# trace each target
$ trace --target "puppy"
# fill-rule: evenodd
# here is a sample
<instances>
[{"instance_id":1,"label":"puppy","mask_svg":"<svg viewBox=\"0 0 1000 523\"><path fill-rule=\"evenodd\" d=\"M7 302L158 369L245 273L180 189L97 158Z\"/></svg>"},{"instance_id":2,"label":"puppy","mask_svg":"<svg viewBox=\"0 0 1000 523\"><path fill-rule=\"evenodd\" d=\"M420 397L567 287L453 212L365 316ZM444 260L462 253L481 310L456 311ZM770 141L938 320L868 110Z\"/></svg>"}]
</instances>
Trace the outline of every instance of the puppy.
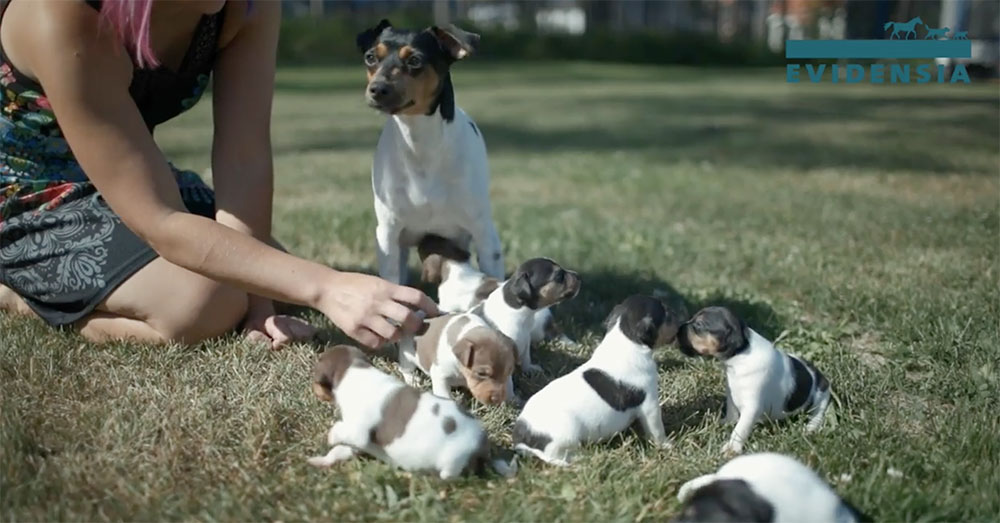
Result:
<instances>
[{"instance_id":1,"label":"puppy","mask_svg":"<svg viewBox=\"0 0 1000 523\"><path fill-rule=\"evenodd\" d=\"M500 286L501 281L476 270L470 263L470 253L449 240L439 236L430 234L423 237L418 245L418 251L422 264L421 280L438 286L438 300L440 309L447 312L465 312L482 302L495 290ZM562 343L572 345L576 343L563 334L555 322L549 307L536 311L531 332L531 343L536 344L550 340L558 340Z\"/></svg>"},{"instance_id":2,"label":"puppy","mask_svg":"<svg viewBox=\"0 0 1000 523\"><path fill-rule=\"evenodd\" d=\"M408 252L426 233L433 233L448 238L466 250L474 242L480 270L494 278L503 278L504 264L499 237L493 222L489 194L490 178L485 145L478 126L455 103L450 66L476 51L480 37L451 25L447 28L431 27L418 31L396 29L385 19L357 36L357 44L363 55L368 74L366 97L367 105L389 115L377 144L372 171L374 198L378 270L381 277L395 283L405 283Z\"/></svg>"},{"instance_id":3,"label":"puppy","mask_svg":"<svg viewBox=\"0 0 1000 523\"><path fill-rule=\"evenodd\" d=\"M485 404L498 404L508 399L514 400L512 374L515 366L516 348L510 338L492 328L480 317L470 314L452 314L427 320L427 329L421 336L403 338L400 342L399 359L400 369L406 384L415 385L414 368L418 368L431 377L433 394L449 399L452 386L462 386L468 389L477 400Z\"/></svg>"},{"instance_id":4,"label":"puppy","mask_svg":"<svg viewBox=\"0 0 1000 523\"><path fill-rule=\"evenodd\" d=\"M514 425L513 436L516 451L534 455L548 463L563 466L568 464L572 453L580 444L607 439L624 430L638 418L647 435L654 443L662 447L670 446L661 420L657 367L651 354L654 349L673 342L682 319L668 310L661 301L647 296L633 295L615 307L606 321L607 333L588 361L573 371L551 382L529 399Z\"/></svg>"},{"instance_id":5,"label":"puppy","mask_svg":"<svg viewBox=\"0 0 1000 523\"><path fill-rule=\"evenodd\" d=\"M838 496L816 473L793 458L773 453L761 453L737 457L724 465L715 473L702 476L689 481L681 487L678 497L683 509L674 522L813 522L847 523L871 521L869 517Z\"/></svg>"},{"instance_id":6,"label":"puppy","mask_svg":"<svg viewBox=\"0 0 1000 523\"><path fill-rule=\"evenodd\" d=\"M576 296L580 289L581 279L576 272L565 269L551 259L545 258L533 258L521 264L512 276L491 292L483 302L469 311L482 317L492 326L512 339L517 347L518 363L522 370L529 372L539 372L543 369L531 361L530 350L536 315L541 311Z\"/></svg>"},{"instance_id":7,"label":"puppy","mask_svg":"<svg viewBox=\"0 0 1000 523\"><path fill-rule=\"evenodd\" d=\"M829 381L811 363L801 358L785 354L775 348L770 342L748 327L740 318L724 307L708 307L700 311L688 322L682 325L678 338L680 349L687 356L715 357L724 363L726 374L726 395L725 422L737 424L727 444L722 448L723 453L740 453L756 422L763 416L778 421L800 410L811 414L806 431L811 432L820 428L831 397Z\"/></svg>"},{"instance_id":8,"label":"puppy","mask_svg":"<svg viewBox=\"0 0 1000 523\"><path fill-rule=\"evenodd\" d=\"M312 388L316 396L325 401L335 402L341 414L341 420L334 423L328 433L328 443L332 448L326 455L310 458L307 462L318 467L329 467L338 462L351 459L358 450L407 471L434 471L443 479L453 478L466 471L482 472L487 464L503 476L513 475L513 468L501 460L491 460L488 439L479 421L462 410L452 400L420 392L371 366L361 351L354 347L339 345L325 351L314 367Z\"/></svg>"}]
</instances>

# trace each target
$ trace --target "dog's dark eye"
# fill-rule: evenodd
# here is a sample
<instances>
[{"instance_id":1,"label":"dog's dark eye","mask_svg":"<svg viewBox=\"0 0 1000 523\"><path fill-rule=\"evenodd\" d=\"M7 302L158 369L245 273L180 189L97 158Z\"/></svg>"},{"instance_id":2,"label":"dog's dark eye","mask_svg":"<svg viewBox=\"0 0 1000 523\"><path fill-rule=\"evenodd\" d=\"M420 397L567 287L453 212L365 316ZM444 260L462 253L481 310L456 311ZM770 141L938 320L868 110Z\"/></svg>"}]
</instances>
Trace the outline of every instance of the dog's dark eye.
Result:
<instances>
[{"instance_id":1,"label":"dog's dark eye","mask_svg":"<svg viewBox=\"0 0 1000 523\"><path fill-rule=\"evenodd\" d=\"M420 56L414 55L406 58L406 66L411 69L418 69L423 66L423 60Z\"/></svg>"},{"instance_id":2,"label":"dog's dark eye","mask_svg":"<svg viewBox=\"0 0 1000 523\"><path fill-rule=\"evenodd\" d=\"M376 65L378 62L378 60L374 50L369 50L364 56L365 64L370 67Z\"/></svg>"},{"instance_id":3,"label":"dog's dark eye","mask_svg":"<svg viewBox=\"0 0 1000 523\"><path fill-rule=\"evenodd\" d=\"M555 282L560 284L564 283L565 279L565 275L566 276L564 271L560 271L556 273L554 280Z\"/></svg>"},{"instance_id":4,"label":"dog's dark eye","mask_svg":"<svg viewBox=\"0 0 1000 523\"><path fill-rule=\"evenodd\" d=\"M478 370L480 371L476 371L476 374L477 378L482 379L488 379L490 376L488 372L484 370Z\"/></svg>"}]
</instances>

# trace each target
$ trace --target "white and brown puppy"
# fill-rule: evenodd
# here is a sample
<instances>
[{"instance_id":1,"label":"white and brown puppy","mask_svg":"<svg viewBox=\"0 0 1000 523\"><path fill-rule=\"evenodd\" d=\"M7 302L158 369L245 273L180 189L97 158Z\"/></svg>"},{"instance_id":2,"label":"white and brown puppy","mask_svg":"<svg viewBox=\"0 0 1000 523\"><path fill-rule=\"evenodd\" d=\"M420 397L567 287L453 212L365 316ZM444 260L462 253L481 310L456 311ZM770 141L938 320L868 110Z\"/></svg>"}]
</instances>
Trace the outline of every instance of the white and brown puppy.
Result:
<instances>
[{"instance_id":1,"label":"white and brown puppy","mask_svg":"<svg viewBox=\"0 0 1000 523\"><path fill-rule=\"evenodd\" d=\"M307 461L314 466L326 467L351 458L359 451L408 471L434 471L443 479L453 478L466 471L481 472L488 464L501 475L512 475L513 469L501 460L491 460L488 438L480 422L465 412L452 400L421 392L372 367L361 351L354 347L339 345L325 351L316 363L313 373L313 391L322 400L335 402L341 414L341 419L333 424L328 433L328 443L332 448L326 455L311 458Z\"/></svg>"},{"instance_id":2,"label":"white and brown puppy","mask_svg":"<svg viewBox=\"0 0 1000 523\"><path fill-rule=\"evenodd\" d=\"M428 234L418 243L418 251L422 264L421 280L438 286L438 296L439 308L446 312L465 312L482 302L501 285L501 280L488 276L474 268L470 262L470 253L449 240L438 235ZM571 345L575 343L561 332L553 317L551 308L545 307L535 313L531 335L531 343L536 344L546 341L555 340Z\"/></svg>"},{"instance_id":3,"label":"white and brown puppy","mask_svg":"<svg viewBox=\"0 0 1000 523\"><path fill-rule=\"evenodd\" d=\"M659 299L635 294L615 307L605 322L609 330L588 361L568 374L553 381L529 398L513 427L515 450L533 455L551 464L567 466L574 450L583 443L604 440L626 429L637 419L650 439L659 446L670 446L661 420L657 366L653 358L653 350L674 341L682 318L667 309Z\"/></svg>"},{"instance_id":4,"label":"white and brown puppy","mask_svg":"<svg viewBox=\"0 0 1000 523\"><path fill-rule=\"evenodd\" d=\"M870 517L861 512L834 492L815 472L791 457L773 453L761 453L736 457L724 465L715 473L698 477L685 483L678 492L678 499L683 504L681 513L675 518L674 522L782 522L849 523L871 521Z\"/></svg>"},{"instance_id":5,"label":"white and brown puppy","mask_svg":"<svg viewBox=\"0 0 1000 523\"><path fill-rule=\"evenodd\" d=\"M741 453L754 425L763 417L779 420L799 411L809 412L810 418L806 430L811 432L820 428L831 397L829 381L811 363L801 358L786 354L775 348L772 343L750 328L740 318L724 307L708 307L700 311L682 326L678 336L680 349L687 356L715 357L724 364L726 375L726 395L725 422L737 424L724 448L723 453Z\"/></svg>"},{"instance_id":6,"label":"white and brown puppy","mask_svg":"<svg viewBox=\"0 0 1000 523\"><path fill-rule=\"evenodd\" d=\"M508 399L514 401L512 375L515 366L516 348L510 338L491 327L480 317L469 313L440 316L426 321L427 329L421 336L402 338L399 345L399 366L405 382L410 385L415 385L414 369L418 368L431 378L433 394L450 399L451 387L465 387L479 401L485 404L498 404Z\"/></svg>"},{"instance_id":7,"label":"white and brown puppy","mask_svg":"<svg viewBox=\"0 0 1000 523\"><path fill-rule=\"evenodd\" d=\"M576 296L580 289L581 279L576 272L565 269L551 259L545 258L533 258L521 264L511 277L502 283L481 303L469 311L480 316L492 326L515 341L518 353L518 364L523 371L532 372L541 372L541 367L532 363L530 351L536 315L541 311Z\"/></svg>"},{"instance_id":8,"label":"white and brown puppy","mask_svg":"<svg viewBox=\"0 0 1000 523\"><path fill-rule=\"evenodd\" d=\"M408 253L426 233L433 233L449 238L464 248L475 245L479 269L496 278L503 278L504 266L500 240L493 221L489 195L490 179L486 148L479 129L468 115L457 106L449 69L454 63L474 53L481 37L452 26L444 28L434 26L416 31L395 28L385 19L377 25L359 34L356 40L369 75L365 95L368 105L388 116L377 144L372 169L378 267L380 277L396 283L405 283Z\"/></svg>"}]
</instances>

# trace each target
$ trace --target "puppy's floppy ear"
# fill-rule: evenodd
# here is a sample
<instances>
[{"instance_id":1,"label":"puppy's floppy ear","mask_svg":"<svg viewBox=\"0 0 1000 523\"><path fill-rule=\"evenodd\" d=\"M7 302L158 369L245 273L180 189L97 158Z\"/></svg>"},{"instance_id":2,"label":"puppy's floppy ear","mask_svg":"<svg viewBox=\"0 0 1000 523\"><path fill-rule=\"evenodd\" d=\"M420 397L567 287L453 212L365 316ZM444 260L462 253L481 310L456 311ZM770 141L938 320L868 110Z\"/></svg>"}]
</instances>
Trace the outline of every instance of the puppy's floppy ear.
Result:
<instances>
[{"instance_id":1,"label":"puppy's floppy ear","mask_svg":"<svg viewBox=\"0 0 1000 523\"><path fill-rule=\"evenodd\" d=\"M518 301L520 305L526 305L531 302L533 293L530 283L530 277L527 272L519 271L508 283L511 287L511 291Z\"/></svg>"},{"instance_id":2,"label":"puppy's floppy ear","mask_svg":"<svg viewBox=\"0 0 1000 523\"><path fill-rule=\"evenodd\" d=\"M464 367L469 368L473 362L475 347L472 341L466 338L462 338L453 346L452 350L458 360Z\"/></svg>"},{"instance_id":3,"label":"puppy's floppy ear","mask_svg":"<svg viewBox=\"0 0 1000 523\"><path fill-rule=\"evenodd\" d=\"M475 52L478 48L480 40L480 35L464 31L451 23L447 28L440 28L436 26L432 26L429 30L437 39L443 49L448 52L454 60L459 60Z\"/></svg>"},{"instance_id":4,"label":"puppy's floppy ear","mask_svg":"<svg viewBox=\"0 0 1000 523\"><path fill-rule=\"evenodd\" d=\"M612 310L607 317L603 323L603 328L607 331L614 327L615 324L621 316L624 310L624 304L617 304Z\"/></svg>"},{"instance_id":5,"label":"puppy's floppy ear","mask_svg":"<svg viewBox=\"0 0 1000 523\"><path fill-rule=\"evenodd\" d=\"M373 46L375 42L384 29L391 27L391 23L386 19L382 19L377 25L358 34L356 38L356 44L360 52L364 53Z\"/></svg>"},{"instance_id":6,"label":"puppy's floppy ear","mask_svg":"<svg viewBox=\"0 0 1000 523\"><path fill-rule=\"evenodd\" d=\"M727 331L725 337L722 341L722 345L727 352L743 348L747 343L747 326L743 319L735 314L731 314L732 321L727 322Z\"/></svg>"}]
</instances>

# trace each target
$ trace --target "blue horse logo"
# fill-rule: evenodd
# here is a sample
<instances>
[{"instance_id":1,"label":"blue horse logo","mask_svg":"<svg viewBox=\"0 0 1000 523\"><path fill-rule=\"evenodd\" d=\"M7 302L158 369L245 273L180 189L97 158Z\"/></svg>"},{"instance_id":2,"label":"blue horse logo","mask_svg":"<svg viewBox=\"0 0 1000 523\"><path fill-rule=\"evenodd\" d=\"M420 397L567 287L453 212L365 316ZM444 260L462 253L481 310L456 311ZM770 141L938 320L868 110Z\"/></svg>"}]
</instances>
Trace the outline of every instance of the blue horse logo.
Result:
<instances>
[{"instance_id":1,"label":"blue horse logo","mask_svg":"<svg viewBox=\"0 0 1000 523\"><path fill-rule=\"evenodd\" d=\"M908 39L911 32L915 40L918 37L915 29L918 24L923 24L922 19L918 16L905 23L895 22L887 22L884 26L884 30L889 30L890 27L894 28L889 39L895 38L894 37L898 39L901 32L903 33L903 39Z\"/></svg>"}]
</instances>

